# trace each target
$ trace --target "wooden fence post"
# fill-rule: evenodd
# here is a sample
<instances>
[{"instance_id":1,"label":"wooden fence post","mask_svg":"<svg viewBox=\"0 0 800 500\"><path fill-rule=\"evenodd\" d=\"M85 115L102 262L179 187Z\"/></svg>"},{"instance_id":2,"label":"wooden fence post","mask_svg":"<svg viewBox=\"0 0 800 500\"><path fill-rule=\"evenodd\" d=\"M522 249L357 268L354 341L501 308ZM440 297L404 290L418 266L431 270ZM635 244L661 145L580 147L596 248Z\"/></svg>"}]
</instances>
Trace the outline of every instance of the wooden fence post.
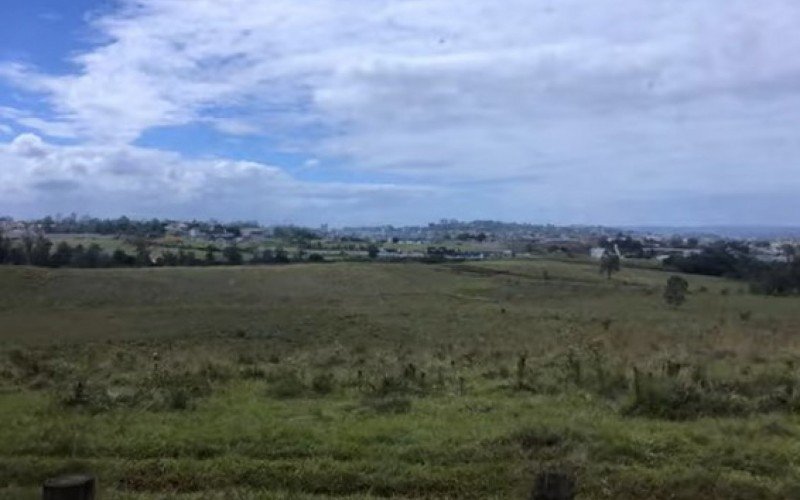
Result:
<instances>
[{"instance_id":1,"label":"wooden fence post","mask_svg":"<svg viewBox=\"0 0 800 500\"><path fill-rule=\"evenodd\" d=\"M80 474L81 475L66 475L46 480L43 485L42 494L42 500L95 500L95 479L93 476Z\"/></svg>"},{"instance_id":2,"label":"wooden fence post","mask_svg":"<svg viewBox=\"0 0 800 500\"><path fill-rule=\"evenodd\" d=\"M573 500L575 496L575 482L572 477L564 473L556 472L540 472L537 476L533 492L531 498L533 500Z\"/></svg>"}]
</instances>

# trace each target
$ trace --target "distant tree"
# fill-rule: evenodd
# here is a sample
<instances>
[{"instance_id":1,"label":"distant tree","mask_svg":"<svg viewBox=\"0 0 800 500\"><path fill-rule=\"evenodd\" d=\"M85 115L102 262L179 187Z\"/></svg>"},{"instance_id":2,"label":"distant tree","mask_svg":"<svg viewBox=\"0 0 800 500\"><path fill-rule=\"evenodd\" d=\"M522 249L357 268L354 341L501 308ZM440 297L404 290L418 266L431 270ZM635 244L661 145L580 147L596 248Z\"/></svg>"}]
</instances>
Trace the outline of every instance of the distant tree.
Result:
<instances>
[{"instance_id":1,"label":"distant tree","mask_svg":"<svg viewBox=\"0 0 800 500\"><path fill-rule=\"evenodd\" d=\"M194 266L199 265L199 261L194 251L189 251L187 252L180 248L177 257L178 261L178 265L183 266Z\"/></svg>"},{"instance_id":2,"label":"distant tree","mask_svg":"<svg viewBox=\"0 0 800 500\"><path fill-rule=\"evenodd\" d=\"M22 239L22 247L24 258L26 264L31 264L33 257L33 252L34 240L32 236L25 234Z\"/></svg>"},{"instance_id":3,"label":"distant tree","mask_svg":"<svg viewBox=\"0 0 800 500\"><path fill-rule=\"evenodd\" d=\"M163 261L163 265L168 266L175 266L179 265L179 256L175 252L169 251L164 251L161 257Z\"/></svg>"},{"instance_id":4,"label":"distant tree","mask_svg":"<svg viewBox=\"0 0 800 500\"><path fill-rule=\"evenodd\" d=\"M55 250L51 258L51 265L55 267L61 267L68 266L72 263L73 255L73 250L67 241L62 241L57 245Z\"/></svg>"},{"instance_id":5,"label":"distant tree","mask_svg":"<svg viewBox=\"0 0 800 500\"><path fill-rule=\"evenodd\" d=\"M137 265L142 266L148 266L152 264L151 257L149 247L149 243L146 238L142 237L135 238L134 244L136 251L136 261Z\"/></svg>"},{"instance_id":6,"label":"distant tree","mask_svg":"<svg viewBox=\"0 0 800 500\"><path fill-rule=\"evenodd\" d=\"M50 251L53 245L51 241L40 235L34 239L30 253L30 262L32 265L45 267L50 265Z\"/></svg>"},{"instance_id":7,"label":"distant tree","mask_svg":"<svg viewBox=\"0 0 800 500\"><path fill-rule=\"evenodd\" d=\"M483 232L482 232L478 234L475 239L479 242L483 242L487 239L487 235Z\"/></svg>"},{"instance_id":8,"label":"distant tree","mask_svg":"<svg viewBox=\"0 0 800 500\"><path fill-rule=\"evenodd\" d=\"M0 264L8 263L8 260L11 247L11 243L10 239L4 237L2 232L0 232Z\"/></svg>"},{"instance_id":9,"label":"distant tree","mask_svg":"<svg viewBox=\"0 0 800 500\"><path fill-rule=\"evenodd\" d=\"M290 261L289 256L287 251L281 247L276 249L275 254L274 262L283 264L284 263L289 263Z\"/></svg>"},{"instance_id":10,"label":"distant tree","mask_svg":"<svg viewBox=\"0 0 800 500\"><path fill-rule=\"evenodd\" d=\"M367 248L368 255L370 259L376 259L379 253L379 248L375 245L374 244L370 244Z\"/></svg>"},{"instance_id":11,"label":"distant tree","mask_svg":"<svg viewBox=\"0 0 800 500\"><path fill-rule=\"evenodd\" d=\"M54 219L50 216L48 215L41 220L42 227L45 232L48 233L52 232L52 231L54 227L55 223Z\"/></svg>"},{"instance_id":12,"label":"distant tree","mask_svg":"<svg viewBox=\"0 0 800 500\"><path fill-rule=\"evenodd\" d=\"M223 255L228 265L241 265L243 262L243 257L241 252L236 245L232 245L227 247L223 251Z\"/></svg>"},{"instance_id":13,"label":"distant tree","mask_svg":"<svg viewBox=\"0 0 800 500\"><path fill-rule=\"evenodd\" d=\"M620 271L621 265L619 256L616 253L606 250L600 260L600 273L606 275L607 279L610 279L612 274Z\"/></svg>"},{"instance_id":14,"label":"distant tree","mask_svg":"<svg viewBox=\"0 0 800 500\"><path fill-rule=\"evenodd\" d=\"M111 259L112 265L119 267L125 267L134 266L136 263L136 257L128 254L122 249L117 248L112 254Z\"/></svg>"},{"instance_id":15,"label":"distant tree","mask_svg":"<svg viewBox=\"0 0 800 500\"><path fill-rule=\"evenodd\" d=\"M309 262L323 262L325 261L324 256L318 253L311 253L308 258Z\"/></svg>"},{"instance_id":16,"label":"distant tree","mask_svg":"<svg viewBox=\"0 0 800 500\"><path fill-rule=\"evenodd\" d=\"M663 296L666 303L670 306L676 308L685 302L686 294L688 291L688 282L683 278L674 274L667 281Z\"/></svg>"},{"instance_id":17,"label":"distant tree","mask_svg":"<svg viewBox=\"0 0 800 500\"><path fill-rule=\"evenodd\" d=\"M695 237L691 237L687 239L686 246L689 248L697 248L699 244L699 239Z\"/></svg>"},{"instance_id":18,"label":"distant tree","mask_svg":"<svg viewBox=\"0 0 800 500\"><path fill-rule=\"evenodd\" d=\"M85 265L82 267L86 267L93 268L100 267L103 263L103 254L102 250L100 246L96 244L91 244L87 249L84 258Z\"/></svg>"},{"instance_id":19,"label":"distant tree","mask_svg":"<svg viewBox=\"0 0 800 500\"><path fill-rule=\"evenodd\" d=\"M214 246L209 244L206 248L204 263L206 265L212 265L216 264L216 260L215 258L214 251L216 250Z\"/></svg>"},{"instance_id":20,"label":"distant tree","mask_svg":"<svg viewBox=\"0 0 800 500\"><path fill-rule=\"evenodd\" d=\"M13 265L23 265L27 263L27 259L23 249L17 245L10 245L7 257L6 262Z\"/></svg>"},{"instance_id":21,"label":"distant tree","mask_svg":"<svg viewBox=\"0 0 800 500\"><path fill-rule=\"evenodd\" d=\"M791 244L788 243L781 245L781 249L786 259L787 263L790 263L794 261L797 252L795 247Z\"/></svg>"},{"instance_id":22,"label":"distant tree","mask_svg":"<svg viewBox=\"0 0 800 500\"><path fill-rule=\"evenodd\" d=\"M70 265L74 267L84 267L86 249L82 244L78 244L72 249L72 253Z\"/></svg>"},{"instance_id":23,"label":"distant tree","mask_svg":"<svg viewBox=\"0 0 800 500\"><path fill-rule=\"evenodd\" d=\"M253 256L250 262L254 264L269 264L274 262L274 252L270 249L266 249L260 252L256 249L253 253Z\"/></svg>"}]
</instances>

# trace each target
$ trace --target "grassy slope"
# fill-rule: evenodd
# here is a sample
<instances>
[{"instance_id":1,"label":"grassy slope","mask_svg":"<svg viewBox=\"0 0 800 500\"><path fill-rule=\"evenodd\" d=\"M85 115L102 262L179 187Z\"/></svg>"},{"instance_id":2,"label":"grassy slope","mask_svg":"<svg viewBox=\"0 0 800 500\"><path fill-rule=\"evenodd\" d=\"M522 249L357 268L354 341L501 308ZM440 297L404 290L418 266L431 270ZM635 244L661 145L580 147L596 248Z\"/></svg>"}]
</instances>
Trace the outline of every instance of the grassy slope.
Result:
<instances>
[{"instance_id":1,"label":"grassy slope","mask_svg":"<svg viewBox=\"0 0 800 500\"><path fill-rule=\"evenodd\" d=\"M603 369L628 375L632 366L655 369L672 359L704 366L722 378L791 367L798 354L799 301L739 294L739 283L689 276L694 293L680 311L666 309L659 296L666 274L650 270L626 270L609 282L601 278L592 264L534 260L439 266L363 264L298 265L285 267L82 270L0 269L0 489L0 496L36 498L36 486L43 478L64 470L90 469L99 475L108 498L209 497L295 498L299 496L522 498L540 466L576 471L584 498L783 498L799 491L800 423L790 412L755 412L746 417L702 418L683 421L621 416L629 396L625 382L609 394L594 389ZM136 404L65 406L78 380L102 394L126 393L155 373L187 373L211 388L185 405L160 405L156 396ZM571 354L584 358L581 382L569 378ZM322 375L334 377L330 390L310 390L311 380ZM516 366L522 352L528 353L522 390ZM300 389L287 382L286 373L302 380ZM412 378L413 388L386 383Z\"/></svg>"}]
</instances>

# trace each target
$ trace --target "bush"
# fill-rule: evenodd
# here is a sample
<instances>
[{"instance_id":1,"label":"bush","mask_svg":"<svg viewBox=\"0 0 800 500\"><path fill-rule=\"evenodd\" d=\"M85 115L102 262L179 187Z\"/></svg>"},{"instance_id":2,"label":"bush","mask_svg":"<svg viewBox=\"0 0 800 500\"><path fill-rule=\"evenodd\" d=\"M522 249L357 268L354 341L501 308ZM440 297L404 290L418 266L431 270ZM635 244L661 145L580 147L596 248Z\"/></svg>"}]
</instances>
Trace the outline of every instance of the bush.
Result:
<instances>
[{"instance_id":1,"label":"bush","mask_svg":"<svg viewBox=\"0 0 800 500\"><path fill-rule=\"evenodd\" d=\"M688 292L688 282L683 278L674 274L668 280L663 296L666 303L671 306L676 308L682 304L685 300L686 293Z\"/></svg>"},{"instance_id":2,"label":"bush","mask_svg":"<svg viewBox=\"0 0 800 500\"><path fill-rule=\"evenodd\" d=\"M207 378L203 373L180 372L156 372L145 380L139 388L133 402L150 410L184 410L193 408L196 399L210 395L212 390Z\"/></svg>"},{"instance_id":3,"label":"bush","mask_svg":"<svg viewBox=\"0 0 800 500\"><path fill-rule=\"evenodd\" d=\"M335 387L335 379L333 373L325 373L316 375L312 380L311 385L312 390L319 395L323 395L331 393Z\"/></svg>"},{"instance_id":4,"label":"bush","mask_svg":"<svg viewBox=\"0 0 800 500\"><path fill-rule=\"evenodd\" d=\"M271 396L281 399L285 399L303 396L307 391L307 387L302 377L297 372L288 370L275 373L269 376L270 386L268 392Z\"/></svg>"},{"instance_id":5,"label":"bush","mask_svg":"<svg viewBox=\"0 0 800 500\"><path fill-rule=\"evenodd\" d=\"M313 253L309 255L308 260L310 262L325 262L325 258L320 254L317 253Z\"/></svg>"}]
</instances>

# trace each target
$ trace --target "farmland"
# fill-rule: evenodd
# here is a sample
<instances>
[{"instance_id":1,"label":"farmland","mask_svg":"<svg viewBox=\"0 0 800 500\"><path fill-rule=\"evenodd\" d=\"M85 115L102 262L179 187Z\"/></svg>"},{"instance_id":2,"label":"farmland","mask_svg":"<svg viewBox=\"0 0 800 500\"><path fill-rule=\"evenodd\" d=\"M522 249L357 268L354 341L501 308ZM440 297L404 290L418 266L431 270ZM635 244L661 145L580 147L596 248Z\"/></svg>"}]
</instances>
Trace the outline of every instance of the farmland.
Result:
<instances>
[{"instance_id":1,"label":"farmland","mask_svg":"<svg viewBox=\"0 0 800 500\"><path fill-rule=\"evenodd\" d=\"M800 311L798 298L750 295L741 282L687 275L690 294L678 308L665 306L661 293L669 274L655 269L627 267L607 281L589 261L541 259L443 264L328 263L285 266L117 269L55 269L0 267L0 497L36 499L42 479L62 472L89 471L97 475L104 498L526 498L538 470L557 469L577 477L580 498L783 498L800 496L800 380L798 376Z\"/></svg>"}]
</instances>

